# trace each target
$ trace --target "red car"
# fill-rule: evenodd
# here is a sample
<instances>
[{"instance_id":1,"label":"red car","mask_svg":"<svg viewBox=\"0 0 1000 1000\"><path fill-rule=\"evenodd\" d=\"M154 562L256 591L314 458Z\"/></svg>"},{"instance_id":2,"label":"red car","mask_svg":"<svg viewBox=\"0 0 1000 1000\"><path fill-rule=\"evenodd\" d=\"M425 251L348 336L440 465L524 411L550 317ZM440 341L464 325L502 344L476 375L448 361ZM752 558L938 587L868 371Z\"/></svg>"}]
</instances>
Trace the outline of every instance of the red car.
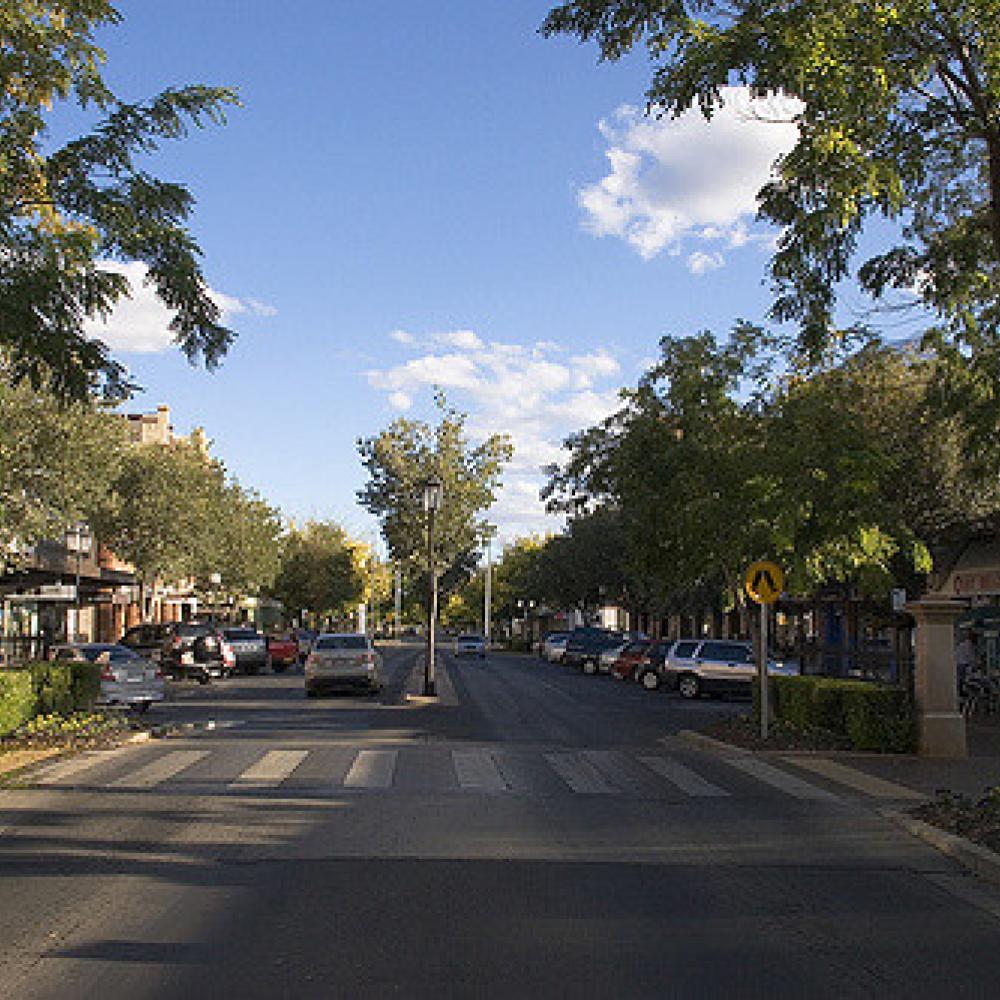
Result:
<instances>
[{"instance_id":1,"label":"red car","mask_svg":"<svg viewBox=\"0 0 1000 1000\"><path fill-rule=\"evenodd\" d=\"M298 643L294 637L286 635L269 635L267 639L267 648L272 670L278 672L283 671L286 667L296 665L298 661Z\"/></svg>"},{"instance_id":2,"label":"red car","mask_svg":"<svg viewBox=\"0 0 1000 1000\"><path fill-rule=\"evenodd\" d=\"M626 680L636 680L636 669L644 660L646 654L655 641L646 639L647 640L637 640L630 643L622 650L611 669L612 676Z\"/></svg>"}]
</instances>

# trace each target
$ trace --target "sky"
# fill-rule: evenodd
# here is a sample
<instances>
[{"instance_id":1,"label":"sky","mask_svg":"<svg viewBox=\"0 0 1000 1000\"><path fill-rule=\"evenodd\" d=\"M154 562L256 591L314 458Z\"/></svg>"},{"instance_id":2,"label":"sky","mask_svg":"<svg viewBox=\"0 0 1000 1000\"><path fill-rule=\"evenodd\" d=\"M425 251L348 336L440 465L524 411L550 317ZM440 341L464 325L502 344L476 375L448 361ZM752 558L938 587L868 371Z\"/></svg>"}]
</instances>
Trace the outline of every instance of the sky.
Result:
<instances>
[{"instance_id":1,"label":"sky","mask_svg":"<svg viewBox=\"0 0 1000 1000\"><path fill-rule=\"evenodd\" d=\"M117 0L125 22L102 33L108 83L125 99L138 100L169 86L197 82L238 87L242 103L223 127L211 127L162 148L150 164L157 176L185 182L198 200L191 227L204 253L205 275L239 340L213 373L192 367L170 343L165 312L142 282L141 265L120 263L135 292L107 325L88 331L105 339L144 390L128 404L132 413L168 403L179 434L202 425L228 469L296 520L333 517L362 539L371 537L376 524L354 501L364 478L355 443L400 417L432 418L435 385L468 417L469 434L510 433L516 452L491 516L503 539L560 528L540 503L541 466L560 459L562 439L613 412L621 386L632 385L656 357L661 336L728 331L738 318L761 321L770 301L765 269L776 232L755 222L755 193L795 136L794 126L760 121L789 110L779 98L755 118L745 93L735 89L710 124L694 112L672 122L646 118L641 108L650 70L642 53L615 65L597 64L596 49L567 38L545 40L536 32L550 5L532 0L389 0L376 4L353 0L172 0Z\"/></svg>"}]
</instances>

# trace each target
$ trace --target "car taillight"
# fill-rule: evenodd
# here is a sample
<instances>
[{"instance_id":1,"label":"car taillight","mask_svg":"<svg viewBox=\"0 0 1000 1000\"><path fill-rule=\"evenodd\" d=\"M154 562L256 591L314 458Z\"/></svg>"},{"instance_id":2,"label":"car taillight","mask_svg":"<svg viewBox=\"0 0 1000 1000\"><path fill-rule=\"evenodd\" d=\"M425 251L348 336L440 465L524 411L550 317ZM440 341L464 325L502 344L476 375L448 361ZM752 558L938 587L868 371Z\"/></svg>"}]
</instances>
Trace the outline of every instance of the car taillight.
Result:
<instances>
[{"instance_id":1,"label":"car taillight","mask_svg":"<svg viewBox=\"0 0 1000 1000\"><path fill-rule=\"evenodd\" d=\"M369 651L365 653L363 657L363 661L367 664L373 664L375 661L375 657L374 653Z\"/></svg>"},{"instance_id":2,"label":"car taillight","mask_svg":"<svg viewBox=\"0 0 1000 1000\"><path fill-rule=\"evenodd\" d=\"M182 644L182 640L179 636L175 636L172 641L172 646L175 650L180 648Z\"/></svg>"},{"instance_id":3,"label":"car taillight","mask_svg":"<svg viewBox=\"0 0 1000 1000\"><path fill-rule=\"evenodd\" d=\"M155 671L154 675L156 679L160 680L164 679L164 674L162 670L158 667Z\"/></svg>"},{"instance_id":4,"label":"car taillight","mask_svg":"<svg viewBox=\"0 0 1000 1000\"><path fill-rule=\"evenodd\" d=\"M316 666L319 661L319 655L310 652L306 660L306 666Z\"/></svg>"},{"instance_id":5,"label":"car taillight","mask_svg":"<svg viewBox=\"0 0 1000 1000\"><path fill-rule=\"evenodd\" d=\"M114 682L116 678L109 664L102 665L101 676L101 681Z\"/></svg>"}]
</instances>

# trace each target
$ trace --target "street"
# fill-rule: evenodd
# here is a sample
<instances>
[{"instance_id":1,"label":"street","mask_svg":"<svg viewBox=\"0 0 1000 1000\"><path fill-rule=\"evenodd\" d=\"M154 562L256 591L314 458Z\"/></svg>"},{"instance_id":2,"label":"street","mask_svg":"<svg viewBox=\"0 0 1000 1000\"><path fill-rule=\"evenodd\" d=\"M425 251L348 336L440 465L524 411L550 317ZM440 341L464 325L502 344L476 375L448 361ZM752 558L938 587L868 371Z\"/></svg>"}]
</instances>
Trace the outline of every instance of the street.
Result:
<instances>
[{"instance_id":1,"label":"street","mask_svg":"<svg viewBox=\"0 0 1000 1000\"><path fill-rule=\"evenodd\" d=\"M182 686L151 718L185 725L184 735L39 765L0 795L0 980L7 998L332 997L983 997L1000 995L1000 895L878 814L887 803L787 763L727 758L695 748L676 735L701 715L746 708L727 702L689 701L509 653L457 661L445 647L437 704L407 696L419 692L421 647L385 645L386 686L381 695L304 698L301 672L238 678L206 687Z\"/></svg>"}]
</instances>

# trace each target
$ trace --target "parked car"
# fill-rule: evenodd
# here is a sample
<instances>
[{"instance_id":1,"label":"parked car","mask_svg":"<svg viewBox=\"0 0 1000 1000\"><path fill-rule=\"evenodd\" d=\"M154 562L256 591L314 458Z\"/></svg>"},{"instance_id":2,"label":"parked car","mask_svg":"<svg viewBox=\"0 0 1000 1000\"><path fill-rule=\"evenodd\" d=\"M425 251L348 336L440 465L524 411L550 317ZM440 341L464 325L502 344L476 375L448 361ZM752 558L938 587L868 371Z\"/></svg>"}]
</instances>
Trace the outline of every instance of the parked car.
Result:
<instances>
[{"instance_id":1,"label":"parked car","mask_svg":"<svg viewBox=\"0 0 1000 1000\"><path fill-rule=\"evenodd\" d=\"M304 662L311 651L313 645L319 633L317 631L309 629L297 629L292 632L298 644L298 654L300 662Z\"/></svg>"},{"instance_id":2,"label":"parked car","mask_svg":"<svg viewBox=\"0 0 1000 1000\"><path fill-rule=\"evenodd\" d=\"M628 640L623 638L615 644L608 646L600 652L598 660L598 671L601 673L610 674L613 666L620 655L629 644Z\"/></svg>"},{"instance_id":3,"label":"parked car","mask_svg":"<svg viewBox=\"0 0 1000 1000\"><path fill-rule=\"evenodd\" d=\"M163 672L178 679L193 678L205 684L213 677L230 676L235 669L235 654L214 624L201 622L175 622L170 625L162 648L161 661Z\"/></svg>"},{"instance_id":4,"label":"parked car","mask_svg":"<svg viewBox=\"0 0 1000 1000\"><path fill-rule=\"evenodd\" d=\"M539 657L551 662L558 661L563 655L570 633L566 631L550 631L543 635L539 644Z\"/></svg>"},{"instance_id":5,"label":"parked car","mask_svg":"<svg viewBox=\"0 0 1000 1000\"><path fill-rule=\"evenodd\" d=\"M563 659L565 665L579 667L585 674L596 674L598 670L598 662L600 654L604 649L621 643L621 635L601 629L581 629L574 631L567 642Z\"/></svg>"},{"instance_id":6,"label":"parked car","mask_svg":"<svg viewBox=\"0 0 1000 1000\"><path fill-rule=\"evenodd\" d=\"M633 673L633 679L647 690L652 691L657 690L663 682L666 661L670 652L677 643L675 640L661 639L647 643Z\"/></svg>"},{"instance_id":7,"label":"parked car","mask_svg":"<svg viewBox=\"0 0 1000 1000\"><path fill-rule=\"evenodd\" d=\"M455 639L454 646L454 652L455 656L470 655L485 659L486 653L486 645L483 636L476 634L461 634Z\"/></svg>"},{"instance_id":8,"label":"parked car","mask_svg":"<svg viewBox=\"0 0 1000 1000\"><path fill-rule=\"evenodd\" d=\"M170 623L145 623L128 628L120 640L120 644L155 662L160 659L164 642L170 628Z\"/></svg>"},{"instance_id":9,"label":"parked car","mask_svg":"<svg viewBox=\"0 0 1000 1000\"><path fill-rule=\"evenodd\" d=\"M307 696L316 696L322 691L340 687L363 687L373 694L382 688L382 659L367 636L357 633L324 633L318 635L305 662L305 692Z\"/></svg>"},{"instance_id":10,"label":"parked car","mask_svg":"<svg viewBox=\"0 0 1000 1000\"><path fill-rule=\"evenodd\" d=\"M704 693L715 694L738 693L749 696L757 671L752 642L741 640L704 639L700 640L680 640L674 644L667 656L662 675L669 686L676 689L684 698L695 698ZM778 663L769 658L768 671L769 675L796 673L798 668L795 664Z\"/></svg>"},{"instance_id":11,"label":"parked car","mask_svg":"<svg viewBox=\"0 0 1000 1000\"><path fill-rule=\"evenodd\" d=\"M267 648L272 670L276 672L284 671L287 667L296 665L299 661L298 643L294 637L286 634L275 634L267 637Z\"/></svg>"},{"instance_id":12,"label":"parked car","mask_svg":"<svg viewBox=\"0 0 1000 1000\"><path fill-rule=\"evenodd\" d=\"M164 700L165 690L163 676L156 664L124 645L105 643L76 643L54 646L50 652L53 659L64 661L88 661L101 664L102 670L98 703L109 705L120 705L144 712L154 703Z\"/></svg>"},{"instance_id":13,"label":"parked car","mask_svg":"<svg viewBox=\"0 0 1000 1000\"><path fill-rule=\"evenodd\" d=\"M232 648L235 659L235 669L246 674L257 674L269 667L268 647L265 638L253 627L242 626L223 629L222 635Z\"/></svg>"},{"instance_id":14,"label":"parked car","mask_svg":"<svg viewBox=\"0 0 1000 1000\"><path fill-rule=\"evenodd\" d=\"M643 659L647 651L655 641L643 639L630 642L620 651L611 669L611 675L619 679L636 680L636 671Z\"/></svg>"}]
</instances>

